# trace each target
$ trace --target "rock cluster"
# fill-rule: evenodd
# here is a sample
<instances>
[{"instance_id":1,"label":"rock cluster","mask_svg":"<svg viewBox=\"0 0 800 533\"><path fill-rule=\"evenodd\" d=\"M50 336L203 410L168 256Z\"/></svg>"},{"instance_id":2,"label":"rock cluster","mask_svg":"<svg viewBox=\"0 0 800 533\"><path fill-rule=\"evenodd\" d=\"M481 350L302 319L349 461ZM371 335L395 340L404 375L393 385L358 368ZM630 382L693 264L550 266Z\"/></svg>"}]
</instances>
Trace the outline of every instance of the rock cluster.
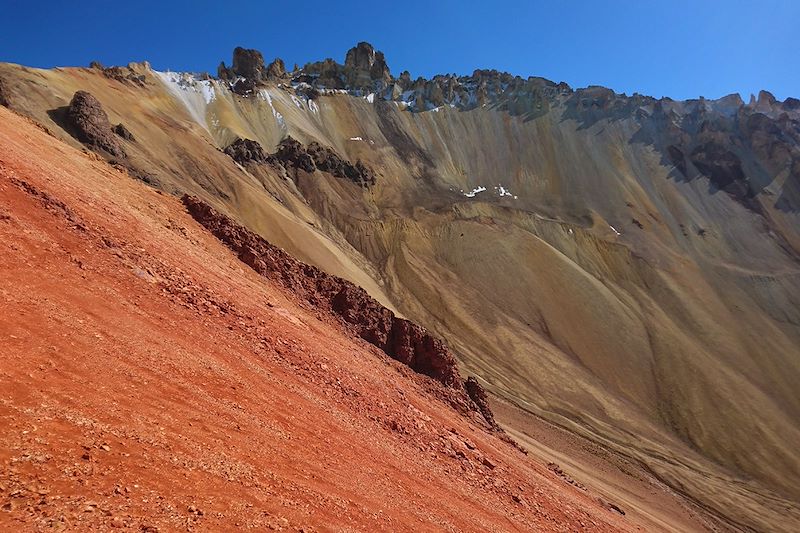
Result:
<instances>
[{"instance_id":1,"label":"rock cluster","mask_svg":"<svg viewBox=\"0 0 800 533\"><path fill-rule=\"evenodd\" d=\"M233 251L246 264L261 275L289 290L300 299L337 316L356 334L419 373L430 377L460 395L463 403L469 404L474 412L481 414L490 427L497 428L484 391L476 380L469 378L465 384L459 373L456 360L445 344L417 324L395 316L393 312L368 295L366 291L350 282L327 273L313 266L300 262L281 249L272 245L261 237L243 227L195 197L186 195L182 200L189 213L202 225Z\"/></svg>"},{"instance_id":2,"label":"rock cluster","mask_svg":"<svg viewBox=\"0 0 800 533\"><path fill-rule=\"evenodd\" d=\"M227 67L223 61L218 67L218 77L222 80L226 80L233 83L232 89L237 93L242 95L249 94L265 81L282 79L287 76L284 63L279 57L267 66L260 51L253 49L246 49L238 46L233 53L233 62L231 67Z\"/></svg>"},{"instance_id":3,"label":"rock cluster","mask_svg":"<svg viewBox=\"0 0 800 533\"><path fill-rule=\"evenodd\" d=\"M101 71L104 76L110 79L113 79L122 83L136 85L140 87L144 87L146 83L146 79L145 75L138 73L129 66L127 67L114 66L110 67L104 67L99 61L92 61L90 64L90 68Z\"/></svg>"},{"instance_id":4,"label":"rock cluster","mask_svg":"<svg viewBox=\"0 0 800 533\"><path fill-rule=\"evenodd\" d=\"M270 154L268 154L258 142L254 140L239 138L223 150L225 153L241 165L246 165L250 163L261 164L276 164L276 159Z\"/></svg>"},{"instance_id":5,"label":"rock cluster","mask_svg":"<svg viewBox=\"0 0 800 533\"><path fill-rule=\"evenodd\" d=\"M653 102L652 111L639 118L642 127L638 138L663 151L665 164L672 165L683 179L694 179L704 175L715 189L723 190L745 206L755 211L761 211L756 197L770 177L788 169L789 188L800 186L800 118L789 109L793 104L788 101L780 104L770 93L762 91L758 98L745 105L736 94L716 101L694 100L677 103L666 99ZM792 200L787 196L783 201L788 203Z\"/></svg>"},{"instance_id":6,"label":"rock cluster","mask_svg":"<svg viewBox=\"0 0 800 533\"><path fill-rule=\"evenodd\" d=\"M125 157L125 152L120 143L118 136L112 128L107 115L98 100L91 94L85 91L79 91L74 94L66 113L66 119L72 132L79 141L93 149L103 151L115 157Z\"/></svg>"},{"instance_id":7,"label":"rock cluster","mask_svg":"<svg viewBox=\"0 0 800 533\"><path fill-rule=\"evenodd\" d=\"M314 142L306 146L288 135L279 145L275 154L268 154L257 141L246 139L238 139L223 151L242 165L252 163L279 166L291 175L293 171L301 170L311 174L317 170L328 173L335 177L349 180L362 187L368 187L375 184L376 178L374 172L359 160L354 163L344 159L331 149Z\"/></svg>"}]
</instances>

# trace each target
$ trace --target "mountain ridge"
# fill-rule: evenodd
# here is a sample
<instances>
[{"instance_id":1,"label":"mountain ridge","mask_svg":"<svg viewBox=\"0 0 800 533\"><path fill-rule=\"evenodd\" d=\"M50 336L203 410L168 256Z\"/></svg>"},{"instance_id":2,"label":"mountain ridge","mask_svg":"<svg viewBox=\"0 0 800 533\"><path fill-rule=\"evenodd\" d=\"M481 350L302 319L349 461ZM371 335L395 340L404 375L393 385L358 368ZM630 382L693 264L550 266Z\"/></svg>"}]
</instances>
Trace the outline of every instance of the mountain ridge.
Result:
<instances>
[{"instance_id":1,"label":"mountain ridge","mask_svg":"<svg viewBox=\"0 0 800 533\"><path fill-rule=\"evenodd\" d=\"M40 71L0 65L3 94L14 109L35 119L70 144L81 146L49 112L67 105L77 90L88 90L100 101L112 123L123 123L136 141L123 140L128 159L115 161L146 182L169 193L193 193L305 261L361 285L378 301L446 339L469 374L478 375L491 392L635 459L686 494L741 527L773 529L775 515L791 517L800 488L791 483L800 461L790 443L798 433L797 356L800 292L796 112L793 101L776 102L765 93L749 105L735 98L681 102L619 96L601 87L546 97L548 90L532 91L515 100L502 91L496 105L407 111L415 106L345 90L269 81L237 94L226 81L152 71L146 66ZM305 147L315 143L352 164L359 160L375 172L375 182L365 188L311 165L283 173L267 163L234 161L223 151L240 139L253 140L269 155L290 135ZM350 55L356 81L376 65ZM426 82L419 95L428 102L435 87ZM384 84L386 73L378 61L374 81ZM327 75L346 68L328 64ZM530 88L554 89L535 80Z\"/></svg>"}]
</instances>

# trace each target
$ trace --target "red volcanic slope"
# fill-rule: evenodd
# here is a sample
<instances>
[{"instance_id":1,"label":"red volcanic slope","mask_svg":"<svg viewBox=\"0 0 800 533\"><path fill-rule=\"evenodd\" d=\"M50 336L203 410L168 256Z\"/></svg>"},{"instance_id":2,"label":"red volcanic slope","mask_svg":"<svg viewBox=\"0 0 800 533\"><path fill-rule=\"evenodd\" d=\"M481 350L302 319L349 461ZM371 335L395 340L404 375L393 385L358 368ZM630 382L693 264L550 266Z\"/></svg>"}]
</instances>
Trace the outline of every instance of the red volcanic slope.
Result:
<instances>
[{"instance_id":1,"label":"red volcanic slope","mask_svg":"<svg viewBox=\"0 0 800 533\"><path fill-rule=\"evenodd\" d=\"M0 107L0 529L9 531L49 529L94 530L122 527L150 531L260 529L295 531L457 530L472 531L558 531L626 529L626 519L600 506L592 494L579 490L456 411L436 394L442 385L403 366L363 340L353 337L337 322L251 270L189 216L176 198L161 195L109 166L54 139L30 123Z\"/></svg>"}]
</instances>

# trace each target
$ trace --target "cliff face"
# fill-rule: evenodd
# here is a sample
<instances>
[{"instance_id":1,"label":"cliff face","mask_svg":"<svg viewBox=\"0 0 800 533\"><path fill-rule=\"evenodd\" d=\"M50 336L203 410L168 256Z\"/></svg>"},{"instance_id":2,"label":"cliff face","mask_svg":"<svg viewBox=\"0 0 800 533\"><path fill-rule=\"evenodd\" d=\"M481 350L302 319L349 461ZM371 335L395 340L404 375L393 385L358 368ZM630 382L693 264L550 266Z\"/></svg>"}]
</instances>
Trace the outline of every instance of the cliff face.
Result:
<instances>
[{"instance_id":1,"label":"cliff face","mask_svg":"<svg viewBox=\"0 0 800 533\"><path fill-rule=\"evenodd\" d=\"M87 90L98 99L113 123L123 122L137 142L124 145L130 173L168 192L194 194L304 261L361 286L387 309L421 324L448 343L468 374L479 375L489 390L555 422L647 464L659 476L734 523L764 528L769 517L800 498L800 457L794 444L800 439L800 263L800 110L795 99L779 102L765 91L746 104L737 97L684 101L620 95L599 86L576 90L539 78L521 78L494 71L412 80L407 72L393 77L381 53L362 43L347 53L344 65L330 59L286 73L275 62L271 77L260 55L245 52L220 79L153 71L146 65L132 65L113 79L97 69L34 70L0 65L4 101L77 146L52 111L68 104L76 90ZM289 136L333 165L305 164L276 165L273 159ZM360 164L371 179L343 179L335 173Z\"/></svg>"}]
</instances>

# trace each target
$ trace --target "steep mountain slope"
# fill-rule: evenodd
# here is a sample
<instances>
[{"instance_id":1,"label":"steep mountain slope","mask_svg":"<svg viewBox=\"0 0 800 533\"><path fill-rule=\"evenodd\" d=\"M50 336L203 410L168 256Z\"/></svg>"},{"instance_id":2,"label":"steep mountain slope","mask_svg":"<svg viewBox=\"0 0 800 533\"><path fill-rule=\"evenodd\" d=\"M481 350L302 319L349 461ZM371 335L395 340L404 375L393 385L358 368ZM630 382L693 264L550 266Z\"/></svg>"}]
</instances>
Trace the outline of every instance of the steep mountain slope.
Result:
<instances>
[{"instance_id":1,"label":"steep mountain slope","mask_svg":"<svg viewBox=\"0 0 800 533\"><path fill-rule=\"evenodd\" d=\"M186 213L179 200L156 192L91 156L64 145L22 118L0 108L0 412L0 529L4 531L105 531L119 528L141 531L221 531L247 529L289 531L409 531L634 530L635 524L597 501L595 494L573 487L444 401L444 385L415 373L355 337L330 315L255 273Z\"/></svg>"},{"instance_id":2,"label":"steep mountain slope","mask_svg":"<svg viewBox=\"0 0 800 533\"><path fill-rule=\"evenodd\" d=\"M220 66L219 79L152 71L146 63L120 68L34 70L11 65L0 66L3 99L13 110L30 116L78 147L67 108L77 90L89 90L110 116L110 124L122 123L133 138L114 137L125 153L121 157L100 146L94 148L145 181L168 192L196 194L300 258L365 287L380 302L446 338L469 373L477 374L490 390L524 408L646 465L654 474L734 526L792 530L800 515L800 456L795 444L800 440L800 271L798 267L799 107L794 99L778 103L765 92L747 105L734 97L683 102L622 95L597 87L577 91L536 77L524 80L492 71L478 71L471 77L411 81L406 72L393 79L382 55L363 44L349 51L344 66L329 60L287 74L278 61L268 66L253 52L237 50L232 67ZM359 161L375 175L374 185L353 179L314 147L313 142L354 167ZM247 149L222 151L240 139L257 141ZM301 144L286 145L288 134Z\"/></svg>"}]
</instances>

